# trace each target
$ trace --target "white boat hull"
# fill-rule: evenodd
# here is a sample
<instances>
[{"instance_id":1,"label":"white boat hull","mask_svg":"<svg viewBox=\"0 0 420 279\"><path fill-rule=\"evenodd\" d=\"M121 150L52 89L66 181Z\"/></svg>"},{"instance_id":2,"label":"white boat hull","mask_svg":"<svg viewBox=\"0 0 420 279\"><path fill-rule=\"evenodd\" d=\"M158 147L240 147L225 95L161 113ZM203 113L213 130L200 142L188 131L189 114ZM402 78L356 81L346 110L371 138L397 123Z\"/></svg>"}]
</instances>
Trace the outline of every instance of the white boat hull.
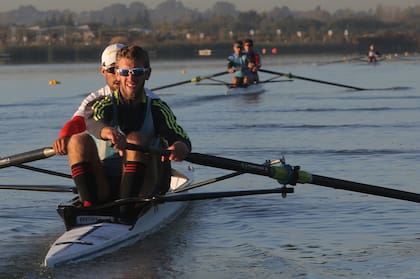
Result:
<instances>
[{"instance_id":1,"label":"white boat hull","mask_svg":"<svg viewBox=\"0 0 420 279\"><path fill-rule=\"evenodd\" d=\"M262 84L252 84L245 87L232 87L228 89L226 95L242 95L259 94L264 92L265 90Z\"/></svg>"},{"instance_id":2,"label":"white boat hull","mask_svg":"<svg viewBox=\"0 0 420 279\"><path fill-rule=\"evenodd\" d=\"M121 248L132 244L140 240L157 231L172 221L184 211L188 204L187 202L168 202L152 206L134 225L129 225L105 222L95 224L80 226L67 231L56 240L50 248L45 258L44 265L48 267L58 266L57 265L91 259L117 250ZM171 190L191 184L191 179L180 178L173 176L171 180Z\"/></svg>"}]
</instances>

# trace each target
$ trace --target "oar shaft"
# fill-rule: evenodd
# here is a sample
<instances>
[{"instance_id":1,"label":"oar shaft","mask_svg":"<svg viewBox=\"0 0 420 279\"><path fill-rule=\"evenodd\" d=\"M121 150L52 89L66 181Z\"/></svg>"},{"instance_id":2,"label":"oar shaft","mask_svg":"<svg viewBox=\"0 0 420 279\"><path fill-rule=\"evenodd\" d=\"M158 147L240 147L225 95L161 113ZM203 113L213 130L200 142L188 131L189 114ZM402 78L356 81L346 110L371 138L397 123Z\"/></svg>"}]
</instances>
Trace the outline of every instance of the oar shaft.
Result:
<instances>
[{"instance_id":1,"label":"oar shaft","mask_svg":"<svg viewBox=\"0 0 420 279\"><path fill-rule=\"evenodd\" d=\"M198 76L189 80L187 80L175 83L162 86L158 87L152 89L152 91L155 91L172 87L190 83L198 82L202 80L208 79L219 76L224 75L228 73L228 71L224 71L222 72L221 72L206 76Z\"/></svg>"},{"instance_id":2,"label":"oar shaft","mask_svg":"<svg viewBox=\"0 0 420 279\"><path fill-rule=\"evenodd\" d=\"M55 185L14 185L11 184L7 185L0 185L0 189L5 190L19 190L34 191L55 192L69 192L76 193L77 191L75 187L71 187Z\"/></svg>"},{"instance_id":3,"label":"oar shaft","mask_svg":"<svg viewBox=\"0 0 420 279\"><path fill-rule=\"evenodd\" d=\"M3 168L20 164L34 161L47 158L55 155L55 154L54 150L50 147L44 147L46 148L42 148L22 153L9 156L10 157L1 158L0 161L0 168Z\"/></svg>"},{"instance_id":4,"label":"oar shaft","mask_svg":"<svg viewBox=\"0 0 420 279\"><path fill-rule=\"evenodd\" d=\"M311 184L333 188L374 195L380 196L402 200L410 201L420 203L420 194L409 192L393 189L371 185L355 182L338 179L317 175L312 174L312 181L309 183Z\"/></svg>"},{"instance_id":5,"label":"oar shaft","mask_svg":"<svg viewBox=\"0 0 420 279\"><path fill-rule=\"evenodd\" d=\"M14 167L20 168L33 171L36 172L52 175L60 177L72 179L73 178L71 175L64 173L54 171L40 168L26 165L21 164L19 165L15 165Z\"/></svg>"},{"instance_id":6,"label":"oar shaft","mask_svg":"<svg viewBox=\"0 0 420 279\"><path fill-rule=\"evenodd\" d=\"M295 76L297 75L290 74L291 79L292 78L304 80L308 81L321 83L324 84L336 86L352 89L358 90L360 91L365 90L365 89L358 87L351 86L347 85L330 82L321 80L318 80L310 78L299 76Z\"/></svg>"},{"instance_id":7,"label":"oar shaft","mask_svg":"<svg viewBox=\"0 0 420 279\"><path fill-rule=\"evenodd\" d=\"M204 154L191 152L187 157L186 161L197 164L212 167L219 168L241 172L272 177L273 173L272 172L272 167L265 165L241 161Z\"/></svg>"},{"instance_id":8,"label":"oar shaft","mask_svg":"<svg viewBox=\"0 0 420 279\"><path fill-rule=\"evenodd\" d=\"M186 84L191 83L191 80L188 80L184 81L171 84L165 85L151 89L153 91L155 91L168 88L177 86Z\"/></svg>"},{"instance_id":9,"label":"oar shaft","mask_svg":"<svg viewBox=\"0 0 420 279\"><path fill-rule=\"evenodd\" d=\"M299 79L309 81L314 82L331 85L341 87L357 90L361 91L366 89L358 87L352 86L336 83L320 80L310 78L294 75L291 73L284 73L273 71L262 69L258 70L265 73L266 73L283 76L285 76L289 78Z\"/></svg>"},{"instance_id":10,"label":"oar shaft","mask_svg":"<svg viewBox=\"0 0 420 279\"><path fill-rule=\"evenodd\" d=\"M182 194L162 196L157 197L156 200L158 202L165 202L186 201L201 200L222 198L233 197L245 196L254 195L273 194L278 193L285 194L294 192L294 188L284 187L279 188L269 189L254 190L234 191L219 192L207 193L200 193Z\"/></svg>"},{"instance_id":11,"label":"oar shaft","mask_svg":"<svg viewBox=\"0 0 420 279\"><path fill-rule=\"evenodd\" d=\"M240 172L235 172L226 175L210 179L192 184L184 188L178 190L176 189L173 191L176 193L183 192L196 188L200 187L217 182L230 178L238 176L244 173Z\"/></svg>"}]
</instances>

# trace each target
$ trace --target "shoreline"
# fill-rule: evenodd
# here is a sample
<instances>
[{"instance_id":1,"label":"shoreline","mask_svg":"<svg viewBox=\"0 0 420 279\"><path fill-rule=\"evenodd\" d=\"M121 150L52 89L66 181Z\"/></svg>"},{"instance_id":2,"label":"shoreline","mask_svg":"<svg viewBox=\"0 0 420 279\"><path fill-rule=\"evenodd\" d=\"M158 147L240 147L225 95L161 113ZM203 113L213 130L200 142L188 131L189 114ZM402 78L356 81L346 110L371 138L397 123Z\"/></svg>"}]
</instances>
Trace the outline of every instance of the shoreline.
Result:
<instances>
[{"instance_id":1,"label":"shoreline","mask_svg":"<svg viewBox=\"0 0 420 279\"><path fill-rule=\"evenodd\" d=\"M10 65L34 63L39 64L69 63L92 62L97 62L99 55L103 50L103 46L96 45L74 47L66 46L14 46L0 48L0 64ZM328 55L351 56L364 56L370 43L367 39L356 44L347 42L339 43L255 43L255 50L267 57L286 55L290 56L297 55ZM224 58L232 53L231 42L223 43L200 43L195 44L191 43L151 44L144 44L144 48L148 50L152 59L157 60L212 59ZM382 44L376 44L382 55L402 53L417 53L419 49L416 41L404 42L399 41L390 43Z\"/></svg>"}]
</instances>

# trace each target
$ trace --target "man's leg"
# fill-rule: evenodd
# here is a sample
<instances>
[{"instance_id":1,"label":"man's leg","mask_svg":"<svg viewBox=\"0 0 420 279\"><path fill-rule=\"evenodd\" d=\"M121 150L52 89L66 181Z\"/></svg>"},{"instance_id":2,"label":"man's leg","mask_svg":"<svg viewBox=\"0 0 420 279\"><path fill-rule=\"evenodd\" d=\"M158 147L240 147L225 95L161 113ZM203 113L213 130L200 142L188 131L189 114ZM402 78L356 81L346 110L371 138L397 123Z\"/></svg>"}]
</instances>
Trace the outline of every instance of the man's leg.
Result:
<instances>
[{"instance_id":1,"label":"man's leg","mask_svg":"<svg viewBox=\"0 0 420 279\"><path fill-rule=\"evenodd\" d=\"M120 187L120 198L138 197L141 190L143 186L146 166L147 157L144 153L134 150L125 150L125 159L123 165L123 170ZM141 145L147 145L147 141L144 136L137 132L132 132L127 137L127 142L132 144ZM125 214L134 208L134 205L121 207L121 213Z\"/></svg>"},{"instance_id":2,"label":"man's leg","mask_svg":"<svg viewBox=\"0 0 420 279\"><path fill-rule=\"evenodd\" d=\"M88 206L107 201L109 194L109 188L101 162L98 156L96 145L92 137L86 133L79 133L71 137L68 144L68 154L69 164L72 171L72 175L76 185L81 201L84 206Z\"/></svg>"}]
</instances>

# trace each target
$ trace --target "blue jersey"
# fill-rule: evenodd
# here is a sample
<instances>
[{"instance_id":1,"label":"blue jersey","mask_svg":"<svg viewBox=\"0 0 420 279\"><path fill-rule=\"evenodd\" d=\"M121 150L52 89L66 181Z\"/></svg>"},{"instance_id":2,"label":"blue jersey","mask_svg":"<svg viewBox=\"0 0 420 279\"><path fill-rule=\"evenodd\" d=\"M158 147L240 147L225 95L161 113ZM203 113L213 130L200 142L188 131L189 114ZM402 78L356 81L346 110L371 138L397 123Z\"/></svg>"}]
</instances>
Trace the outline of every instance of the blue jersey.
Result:
<instances>
[{"instance_id":1,"label":"blue jersey","mask_svg":"<svg viewBox=\"0 0 420 279\"><path fill-rule=\"evenodd\" d=\"M229 62L228 64L228 68L232 68L236 69L234 75L239 78L241 78L245 76L246 75L250 75L251 73L248 67L248 58L246 54L237 55L233 54L228 57Z\"/></svg>"}]
</instances>

